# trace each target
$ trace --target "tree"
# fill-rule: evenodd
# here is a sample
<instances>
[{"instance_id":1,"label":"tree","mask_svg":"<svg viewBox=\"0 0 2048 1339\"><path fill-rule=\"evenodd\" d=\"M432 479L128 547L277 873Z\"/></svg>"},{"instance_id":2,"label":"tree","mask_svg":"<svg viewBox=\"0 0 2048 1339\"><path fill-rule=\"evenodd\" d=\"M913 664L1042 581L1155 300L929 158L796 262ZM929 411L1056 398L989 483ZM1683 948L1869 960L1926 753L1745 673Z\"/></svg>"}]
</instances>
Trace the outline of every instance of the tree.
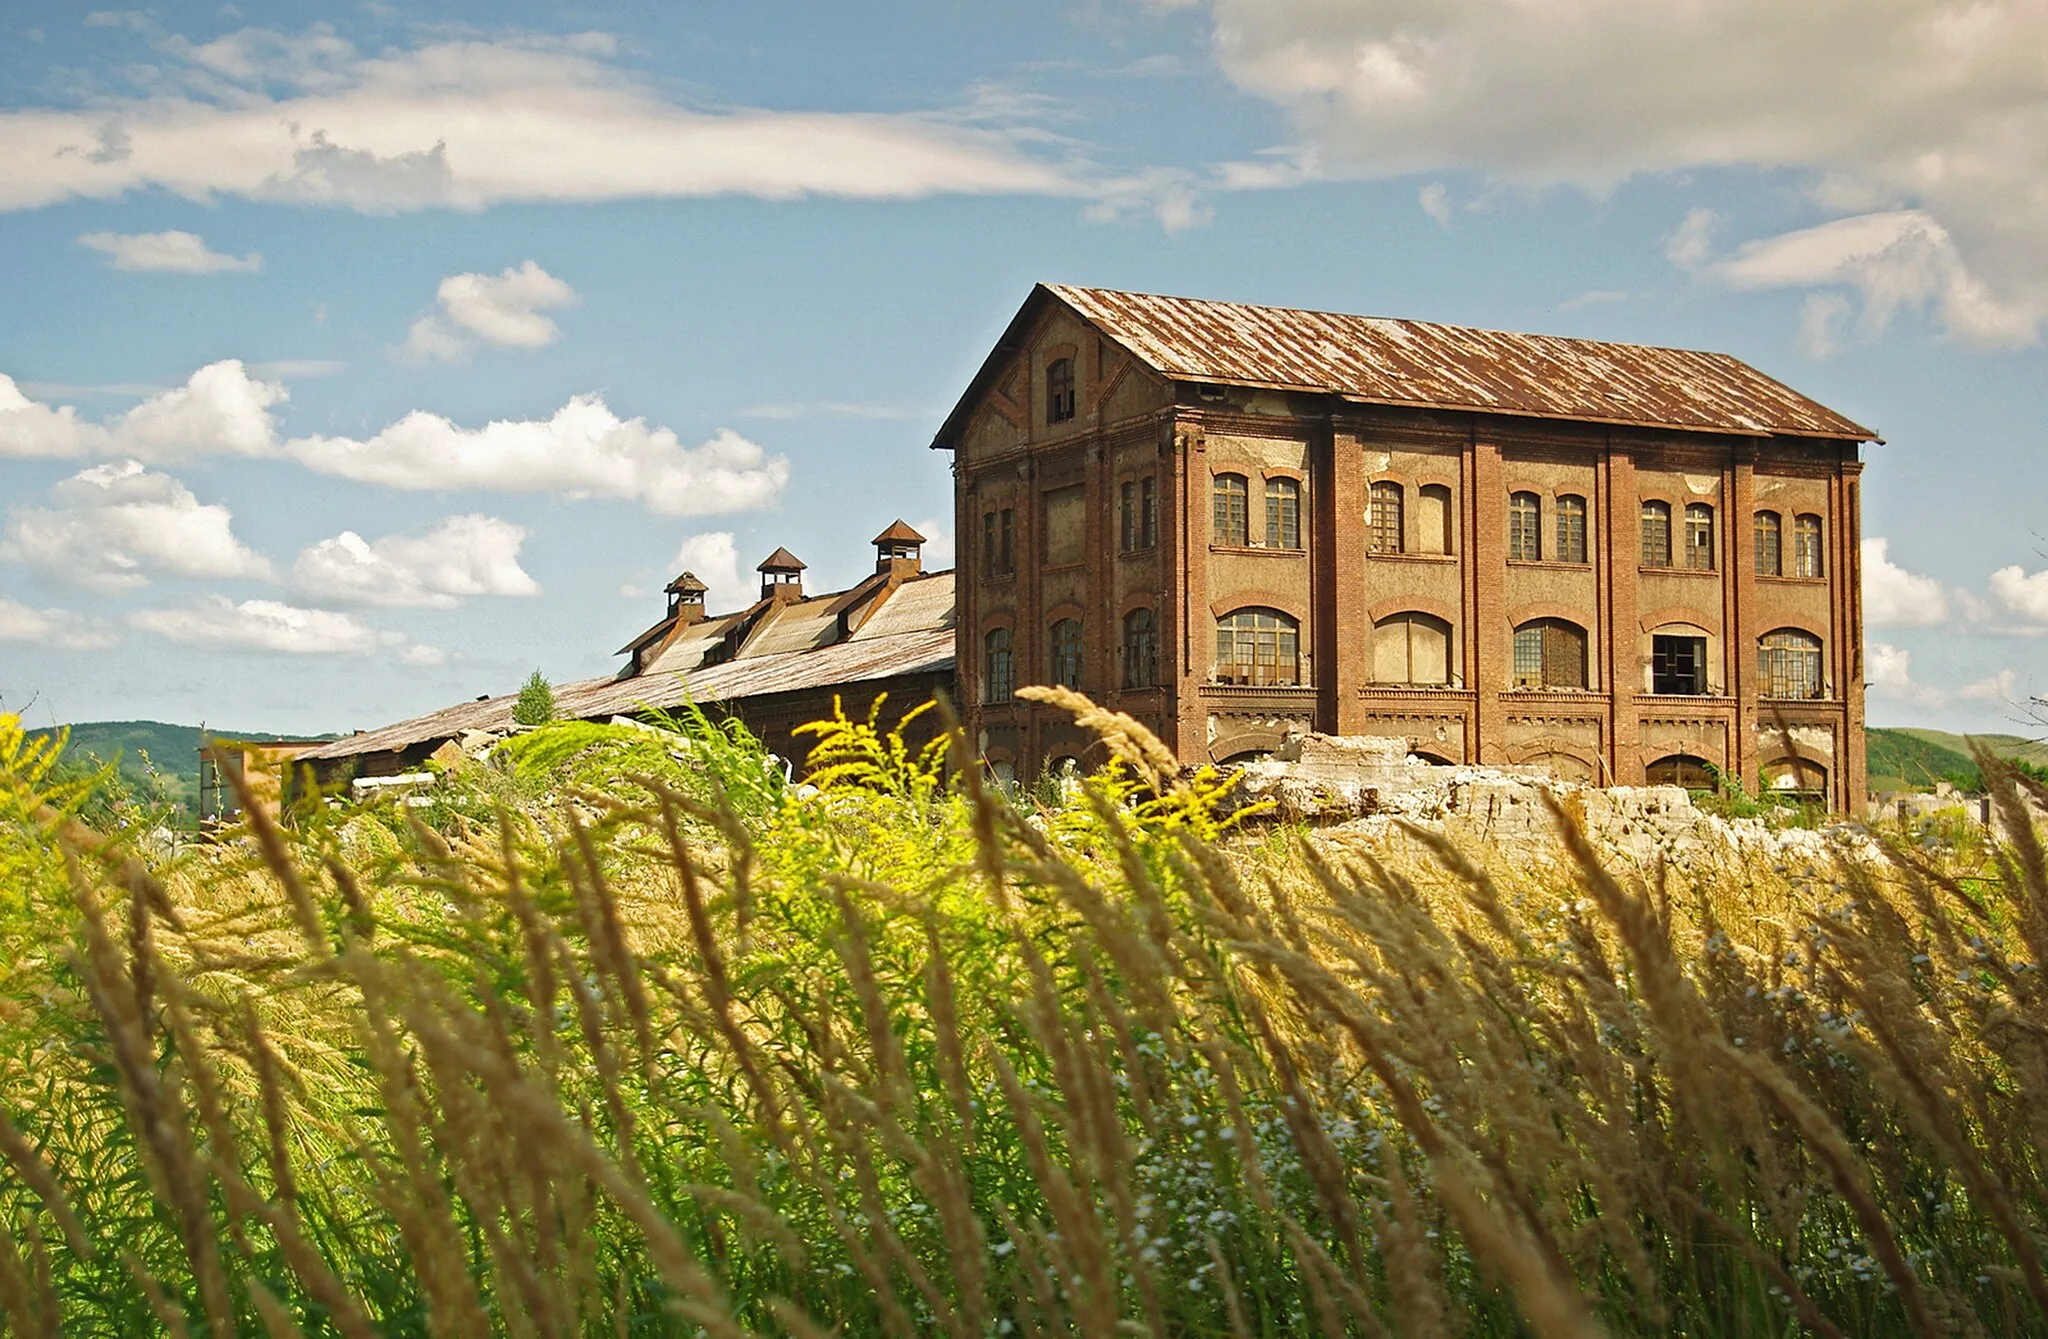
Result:
<instances>
[{"instance_id":1,"label":"tree","mask_svg":"<svg viewBox=\"0 0 2048 1339\"><path fill-rule=\"evenodd\" d=\"M512 719L515 724L530 726L544 725L556 718L556 702L549 682L537 668L522 686L512 712Z\"/></svg>"}]
</instances>

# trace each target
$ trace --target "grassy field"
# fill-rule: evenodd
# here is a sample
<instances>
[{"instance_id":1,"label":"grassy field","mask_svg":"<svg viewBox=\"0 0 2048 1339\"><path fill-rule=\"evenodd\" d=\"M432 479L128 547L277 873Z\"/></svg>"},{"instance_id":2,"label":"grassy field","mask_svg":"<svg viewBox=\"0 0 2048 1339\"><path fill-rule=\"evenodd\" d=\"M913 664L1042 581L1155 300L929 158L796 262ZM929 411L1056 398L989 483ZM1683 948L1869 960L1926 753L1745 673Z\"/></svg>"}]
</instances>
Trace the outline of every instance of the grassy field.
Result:
<instances>
[{"instance_id":1,"label":"grassy field","mask_svg":"<svg viewBox=\"0 0 2048 1339\"><path fill-rule=\"evenodd\" d=\"M1555 851L1463 852L1419 832L1368 847L1218 821L1214 778L1179 779L1141 728L1067 699L1120 762L1070 791L1007 799L860 721L819 727L825 770L793 788L749 739L694 719L672 734L583 724L546 727L447 777L423 806L315 810L164 863L76 821L88 797L0 719L0 1158L0 1312L19 1334L522 1335L2010 1335L2048 1326L2040 1236L2048 1221L2048 864L2030 836L2007 849L1939 826L1887 834L1888 853L1631 870L1588 846L1565 811Z\"/></svg>"}]
</instances>

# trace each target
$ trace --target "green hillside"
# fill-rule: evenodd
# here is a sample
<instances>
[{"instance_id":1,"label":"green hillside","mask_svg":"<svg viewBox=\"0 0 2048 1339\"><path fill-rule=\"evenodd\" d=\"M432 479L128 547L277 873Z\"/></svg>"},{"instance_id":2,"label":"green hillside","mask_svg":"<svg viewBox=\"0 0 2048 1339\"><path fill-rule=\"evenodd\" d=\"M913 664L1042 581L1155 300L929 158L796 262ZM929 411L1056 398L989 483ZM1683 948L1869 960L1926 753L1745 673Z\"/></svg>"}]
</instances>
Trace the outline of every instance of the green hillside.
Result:
<instances>
[{"instance_id":1,"label":"green hillside","mask_svg":"<svg viewBox=\"0 0 2048 1339\"><path fill-rule=\"evenodd\" d=\"M197 807L201 727L150 721L82 722L68 727L67 758L117 764L122 778L143 791L151 785L151 772L169 800L189 808ZM216 738L267 740L287 737L266 733L211 729L206 732ZM56 729L29 730L33 737L50 736Z\"/></svg>"},{"instance_id":2,"label":"green hillside","mask_svg":"<svg viewBox=\"0 0 2048 1339\"><path fill-rule=\"evenodd\" d=\"M1981 786L1981 775L1968 749L1971 739L1981 743L2000 756L2037 767L2048 765L2048 745L2013 735L1994 734L1965 736L1924 728L1870 728L1867 732L1868 788L1875 793L1909 789L1928 789L1944 779L1967 791Z\"/></svg>"}]
</instances>

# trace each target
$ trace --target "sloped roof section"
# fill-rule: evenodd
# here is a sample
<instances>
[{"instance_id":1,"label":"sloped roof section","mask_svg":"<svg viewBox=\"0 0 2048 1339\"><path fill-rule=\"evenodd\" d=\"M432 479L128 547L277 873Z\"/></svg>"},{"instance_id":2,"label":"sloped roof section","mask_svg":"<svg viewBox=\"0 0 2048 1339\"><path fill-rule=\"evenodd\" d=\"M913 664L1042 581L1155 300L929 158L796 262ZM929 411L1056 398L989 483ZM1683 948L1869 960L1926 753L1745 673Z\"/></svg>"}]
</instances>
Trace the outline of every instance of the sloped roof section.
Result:
<instances>
[{"instance_id":1,"label":"sloped roof section","mask_svg":"<svg viewBox=\"0 0 2048 1339\"><path fill-rule=\"evenodd\" d=\"M1058 285L1039 285L933 444L948 447L980 385L1019 340L1039 302L1049 299L1064 303L1154 371L1176 381L1331 394L1359 402L1679 430L1875 441L1876 434L1727 354L1518 333L1431 323Z\"/></svg>"}]
</instances>

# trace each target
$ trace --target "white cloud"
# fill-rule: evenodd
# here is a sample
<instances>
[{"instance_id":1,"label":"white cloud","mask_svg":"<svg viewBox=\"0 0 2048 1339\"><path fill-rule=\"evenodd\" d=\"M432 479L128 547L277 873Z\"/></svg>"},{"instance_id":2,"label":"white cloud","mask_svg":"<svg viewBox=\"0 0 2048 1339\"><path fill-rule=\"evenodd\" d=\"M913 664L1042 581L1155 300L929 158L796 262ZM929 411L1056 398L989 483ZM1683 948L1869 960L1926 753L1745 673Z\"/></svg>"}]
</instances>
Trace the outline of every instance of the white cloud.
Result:
<instances>
[{"instance_id":1,"label":"white cloud","mask_svg":"<svg viewBox=\"0 0 2048 1339\"><path fill-rule=\"evenodd\" d=\"M102 423L86 421L70 406L54 406L30 399L12 379L0 373L0 458L128 457L153 463L166 463L209 455L262 456L275 449L275 423L270 408L288 398L284 386L252 378L239 360L223 360L195 370L184 386L155 392L133 408Z\"/></svg>"},{"instance_id":2,"label":"white cloud","mask_svg":"<svg viewBox=\"0 0 2048 1339\"><path fill-rule=\"evenodd\" d=\"M1441 226L1447 228L1452 224L1453 213L1447 189L1442 183L1428 183L1418 190L1418 203L1425 214Z\"/></svg>"},{"instance_id":3,"label":"white cloud","mask_svg":"<svg viewBox=\"0 0 2048 1339\"><path fill-rule=\"evenodd\" d=\"M1673 265L1685 270L1695 270L1702 266L1713 253L1715 236L1724 222L1716 212L1707 208L1697 207L1688 211L1677 227L1663 239L1664 255Z\"/></svg>"},{"instance_id":4,"label":"white cloud","mask_svg":"<svg viewBox=\"0 0 2048 1339\"><path fill-rule=\"evenodd\" d=\"M343 603L396 607L454 608L469 596L536 596L542 589L519 564L519 552L527 533L522 527L500 519L475 514L450 517L421 536L392 535L370 542L351 530L308 547L297 556L292 575L294 587L313 598Z\"/></svg>"},{"instance_id":5,"label":"white cloud","mask_svg":"<svg viewBox=\"0 0 2048 1339\"><path fill-rule=\"evenodd\" d=\"M1838 219L1817 226L1744 243L1733 256L1712 266L1711 275L1737 289L1816 287L1853 290L1861 301L1857 332L1866 340L1882 334L1901 310L1933 311L1947 330L1966 342L1986 346L2023 344L2031 341L2039 314L1995 301L1982 283L1966 269L1950 233L1923 210L1896 210ZM1815 333L1816 319L1825 329L1848 310L1839 291L1809 299L1803 333L1809 346L1833 347L1833 336Z\"/></svg>"},{"instance_id":6,"label":"white cloud","mask_svg":"<svg viewBox=\"0 0 2048 1339\"><path fill-rule=\"evenodd\" d=\"M1872 627L1917 627L1937 625L1948 620L1950 609L1947 592L1937 579L1906 571L1888 560L1888 539L1867 537L1860 545L1865 623Z\"/></svg>"},{"instance_id":7,"label":"white cloud","mask_svg":"<svg viewBox=\"0 0 2048 1339\"><path fill-rule=\"evenodd\" d=\"M400 662L414 667L433 668L447 664L451 658L450 654L442 648L424 644L412 644L399 653L398 658Z\"/></svg>"},{"instance_id":8,"label":"white cloud","mask_svg":"<svg viewBox=\"0 0 2048 1339\"><path fill-rule=\"evenodd\" d=\"M77 238L78 243L108 255L113 268L125 271L152 271L200 274L227 272L255 272L261 270L261 256L255 252L241 257L213 252L197 234L173 230L164 232L126 235L105 231L86 233Z\"/></svg>"},{"instance_id":9,"label":"white cloud","mask_svg":"<svg viewBox=\"0 0 2048 1339\"><path fill-rule=\"evenodd\" d=\"M69 650L96 650L111 646L119 639L99 621L68 611L57 609L37 609L0 594L0 642L16 642Z\"/></svg>"},{"instance_id":10,"label":"white cloud","mask_svg":"<svg viewBox=\"0 0 2048 1339\"><path fill-rule=\"evenodd\" d=\"M56 579L92 589L112 591L143 587L155 574L195 578L270 578L270 563L233 536L229 509L202 503L176 478L146 470L138 461L92 467L52 486L49 506L16 506L10 509L4 539L0 539L0 559L23 563Z\"/></svg>"},{"instance_id":11,"label":"white cloud","mask_svg":"<svg viewBox=\"0 0 2048 1339\"><path fill-rule=\"evenodd\" d=\"M507 268L498 276L467 272L442 279L436 294L441 311L419 318L411 328L401 354L417 361L458 361L466 357L477 340L497 347L531 349L547 346L561 336L558 326L542 312L574 304L579 299L572 287L528 260L516 268Z\"/></svg>"},{"instance_id":12,"label":"white cloud","mask_svg":"<svg viewBox=\"0 0 2048 1339\"><path fill-rule=\"evenodd\" d=\"M1374 176L1465 170L1513 186L1571 185L1601 193L1634 176L1721 167L1801 173L1829 213L1875 215L1917 210L1941 229L1956 259L1923 227L1918 257L1886 264L1932 271L1939 282L1925 303L1960 336L2007 342L2048 314L2048 69L2048 7L2039 0L1809 0L1709 0L1677 5L1625 0L1469 0L1343 4L1322 0L1212 0L1217 58L1234 82L1282 107L1327 173ZM1900 277L1889 271L1848 280L1880 291Z\"/></svg>"},{"instance_id":13,"label":"white cloud","mask_svg":"<svg viewBox=\"0 0 2048 1339\"><path fill-rule=\"evenodd\" d=\"M926 537L921 553L924 570L930 572L951 567L955 560L955 546L950 519L933 516L913 522L913 528Z\"/></svg>"},{"instance_id":14,"label":"white cloud","mask_svg":"<svg viewBox=\"0 0 2048 1339\"><path fill-rule=\"evenodd\" d=\"M288 442L285 452L314 471L405 490L488 489L634 500L660 515L687 516L756 509L773 503L790 476L788 462L727 429L696 448L684 447L673 432L640 419L620 420L596 394L577 396L547 420L496 421L476 429L465 429L438 415L416 411L369 439L311 437Z\"/></svg>"},{"instance_id":15,"label":"white cloud","mask_svg":"<svg viewBox=\"0 0 2048 1339\"><path fill-rule=\"evenodd\" d=\"M704 110L679 106L612 60L612 44L605 38L458 40L367 56L322 30L296 38L251 29L203 46L168 42L162 90L147 99L105 101L86 108L23 107L0 113L0 209L26 209L77 198L108 199L153 187L199 201L228 195L390 212L435 207L478 208L510 201L588 201L739 194L779 200L814 195L862 199L906 199L946 193L1092 195L1100 185L1084 171L1025 151L1037 138L1024 127L970 125L938 113L786 112L746 108Z\"/></svg>"},{"instance_id":16,"label":"white cloud","mask_svg":"<svg viewBox=\"0 0 2048 1339\"><path fill-rule=\"evenodd\" d=\"M712 614L749 607L758 597L758 587L750 574L741 574L734 534L725 530L692 535L684 540L671 564L674 573L690 571L707 585L706 608Z\"/></svg>"},{"instance_id":17,"label":"white cloud","mask_svg":"<svg viewBox=\"0 0 2048 1339\"><path fill-rule=\"evenodd\" d=\"M2012 669L2002 669L1989 676L1972 683L1960 690L1959 696L1969 700L1987 702L2000 705L2013 705L2018 702L2017 677Z\"/></svg>"},{"instance_id":18,"label":"white cloud","mask_svg":"<svg viewBox=\"0 0 2048 1339\"><path fill-rule=\"evenodd\" d=\"M364 655L392 642L396 634L381 633L351 615L325 610L301 608L277 601L256 599L238 603L215 595L186 608L138 611L130 616L130 624L177 642L215 649L246 649L305 655Z\"/></svg>"},{"instance_id":19,"label":"white cloud","mask_svg":"<svg viewBox=\"0 0 2048 1339\"><path fill-rule=\"evenodd\" d=\"M1989 593L1992 603L2006 614L2037 630L2048 631L2048 570L2030 574L2017 564L1994 571L1989 580Z\"/></svg>"},{"instance_id":20,"label":"white cloud","mask_svg":"<svg viewBox=\"0 0 2048 1339\"><path fill-rule=\"evenodd\" d=\"M1929 706L1941 706L1947 699L1941 690L1916 682L1911 676L1911 652L1882 643L1872 643L1867 646L1865 659L1868 690L1872 695L1889 700Z\"/></svg>"}]
</instances>

